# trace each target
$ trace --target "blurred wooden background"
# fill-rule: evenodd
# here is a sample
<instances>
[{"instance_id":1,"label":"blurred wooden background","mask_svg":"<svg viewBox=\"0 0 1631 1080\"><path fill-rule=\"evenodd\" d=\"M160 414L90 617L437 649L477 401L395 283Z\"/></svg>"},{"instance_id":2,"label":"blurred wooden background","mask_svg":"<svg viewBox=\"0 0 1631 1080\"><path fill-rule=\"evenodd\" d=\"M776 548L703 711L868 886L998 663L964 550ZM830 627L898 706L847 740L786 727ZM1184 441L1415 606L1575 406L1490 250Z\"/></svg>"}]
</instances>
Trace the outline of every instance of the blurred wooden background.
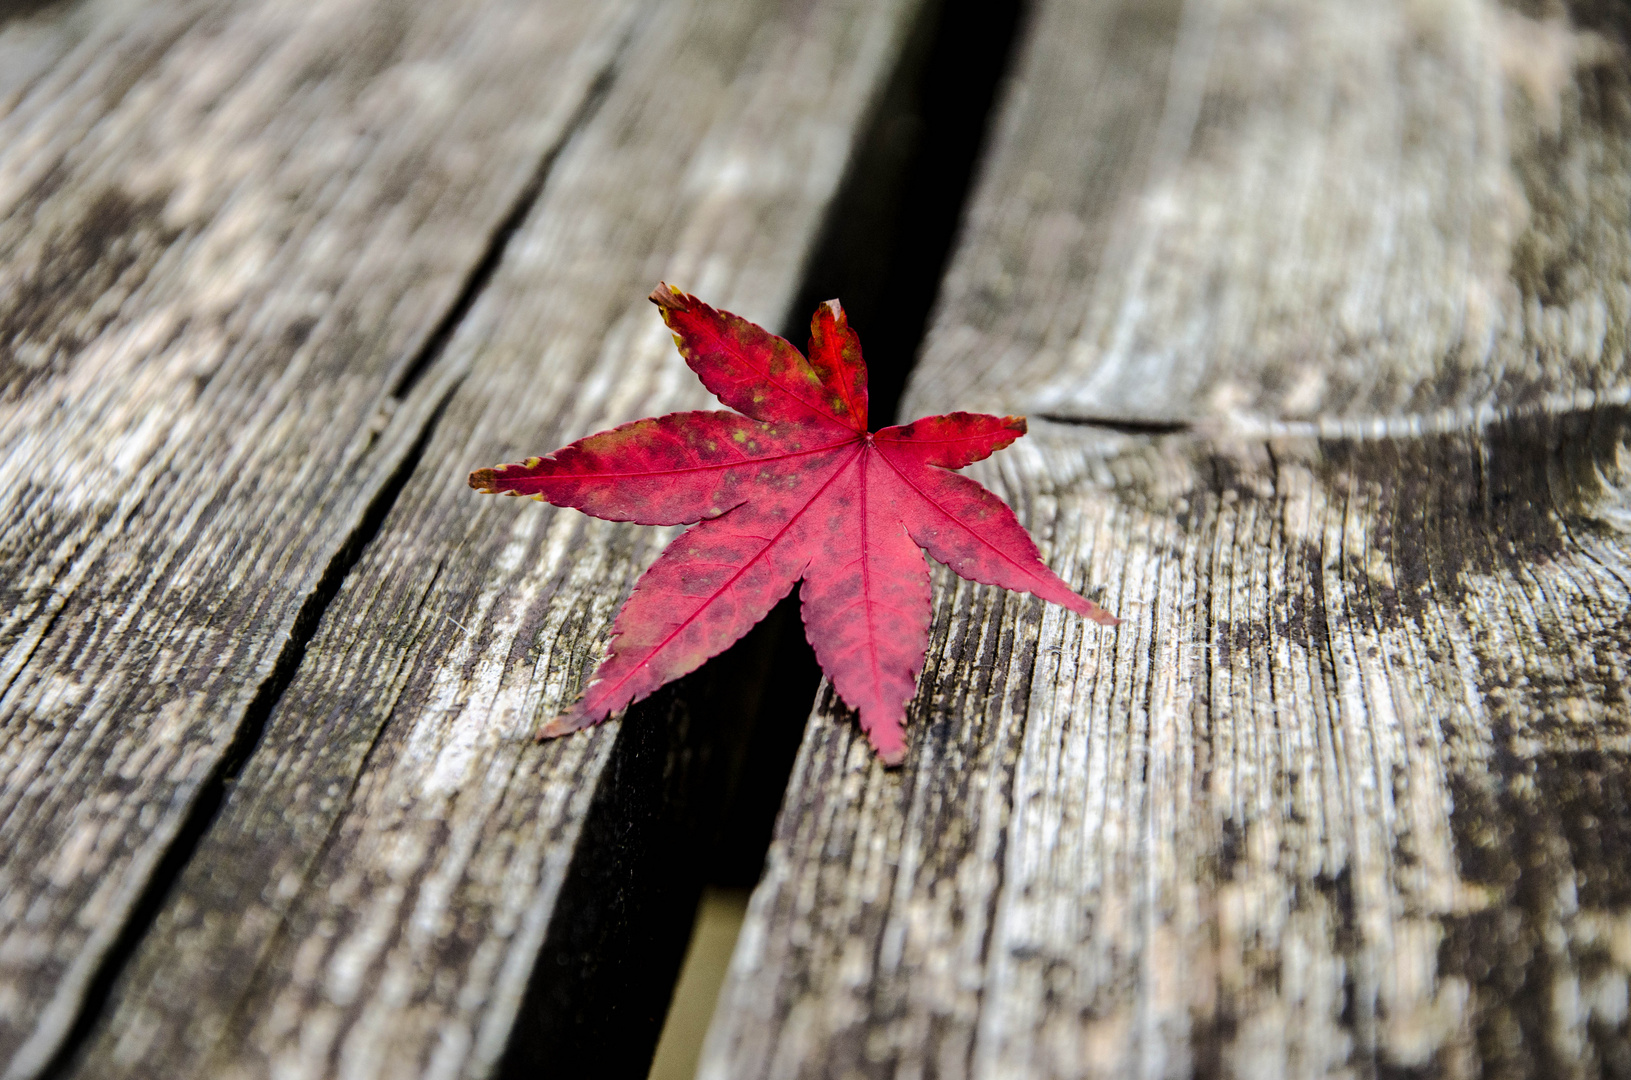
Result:
<instances>
[{"instance_id":1,"label":"blurred wooden background","mask_svg":"<svg viewBox=\"0 0 1631 1080\"><path fill-rule=\"evenodd\" d=\"M1611 0L1037 0L1015 9L958 0L53 0L0 0L0 1078L644 1076L705 884L754 885L698 1074L702 1077L1631 1077L1631 9ZM624 593L672 534L470 493L464 475L638 416L709 404L644 297L659 278L793 335L819 299L843 297L873 365L874 395L907 417L956 408L1029 414L1031 437L971 471L1014 505L1057 570L1124 618L1110 631L1037 601L937 574L935 630L901 770L883 770L813 669L788 606L726 656L591 733L536 746L529 733L578 693Z\"/></svg>"}]
</instances>

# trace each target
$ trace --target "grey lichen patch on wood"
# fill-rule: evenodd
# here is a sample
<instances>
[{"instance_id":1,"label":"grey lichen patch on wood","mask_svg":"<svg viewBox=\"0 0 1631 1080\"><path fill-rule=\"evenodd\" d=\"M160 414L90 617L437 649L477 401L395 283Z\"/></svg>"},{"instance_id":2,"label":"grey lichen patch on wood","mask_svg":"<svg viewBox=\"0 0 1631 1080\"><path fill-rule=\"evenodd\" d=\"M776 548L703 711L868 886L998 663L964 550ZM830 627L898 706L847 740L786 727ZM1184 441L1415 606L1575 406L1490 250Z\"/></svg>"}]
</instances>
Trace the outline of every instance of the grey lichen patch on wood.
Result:
<instances>
[{"instance_id":1,"label":"grey lichen patch on wood","mask_svg":"<svg viewBox=\"0 0 1631 1080\"><path fill-rule=\"evenodd\" d=\"M1631 423L1625 407L1626 185L1627 29L1610 6L1524 15L1483 3L1196 3L1039 6L904 411L1049 408L1071 424L1033 420L1029 437L974 470L1016 507L1056 569L1125 620L1111 632L1033 600L937 576L935 635L908 726L911 757L897 774L879 767L839 702L818 701L704 1056L703 1077L1616 1076L1631 1059L1631 623Z\"/></svg>"},{"instance_id":2,"label":"grey lichen patch on wood","mask_svg":"<svg viewBox=\"0 0 1631 1080\"><path fill-rule=\"evenodd\" d=\"M660 277L771 326L784 318L858 135L922 9L917 3L832 0L797 7L736 0L665 5L642 21L597 111L563 152L490 282L448 343L447 363L469 373L448 402L412 477L330 607L262 739L135 956L73 1074L89 1077L489 1075L516 1047L516 1033L550 1021L520 1014L542 973L568 868L581 852L591 803L628 758L628 746L674 720L650 711L539 747L530 736L575 697L604 648L615 608L674 531L606 524L528 501L479 497L463 483L469 469L533 455L615 422L710 404L645 296ZM624 866L602 899L613 919L640 867ZM644 1016L627 1021L600 1063L639 1040Z\"/></svg>"},{"instance_id":3,"label":"grey lichen patch on wood","mask_svg":"<svg viewBox=\"0 0 1631 1080\"><path fill-rule=\"evenodd\" d=\"M41 11L0 24L0 46L44 59L8 82L0 113L0 539L0 1057L6 1077L35 1076L62 1044L101 966L205 786L215 779L255 697L292 657L296 622L410 452L459 372L445 364L402 399L396 391L508 212L567 128L616 48L634 6L415 4L138 4L96 1Z\"/></svg>"}]
</instances>

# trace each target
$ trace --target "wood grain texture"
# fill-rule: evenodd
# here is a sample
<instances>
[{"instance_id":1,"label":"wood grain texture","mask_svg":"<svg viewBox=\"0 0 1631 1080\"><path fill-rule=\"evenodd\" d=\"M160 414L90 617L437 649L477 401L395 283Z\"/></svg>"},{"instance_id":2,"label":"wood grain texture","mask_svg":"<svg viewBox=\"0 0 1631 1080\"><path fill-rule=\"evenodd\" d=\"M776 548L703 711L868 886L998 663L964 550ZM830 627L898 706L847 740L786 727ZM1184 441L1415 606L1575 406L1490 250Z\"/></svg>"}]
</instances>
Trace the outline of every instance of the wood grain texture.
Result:
<instances>
[{"instance_id":1,"label":"wood grain texture","mask_svg":"<svg viewBox=\"0 0 1631 1080\"><path fill-rule=\"evenodd\" d=\"M0 1056L5 1077L34 1076L61 1043L91 982L200 793L245 727L247 710L289 653L297 623L450 389L447 371L412 385L416 360L489 246L490 238L565 133L623 36L632 4L141 4L93 2L44 8L0 23L0 53L31 62L6 69L0 107L0 614Z\"/></svg>"},{"instance_id":2,"label":"wood grain texture","mask_svg":"<svg viewBox=\"0 0 1631 1080\"><path fill-rule=\"evenodd\" d=\"M556 971L593 967L593 949L559 943L562 898L577 867L646 827L596 816L595 804L620 785L659 788L690 767L677 725L708 720L650 708L574 737L536 745L531 734L573 699L601 653L615 608L673 531L608 524L527 501L479 497L465 486L469 469L548 450L591 431L638 416L710 404L645 295L660 277L769 325L780 324L865 120L921 11L917 3L832 0L797 5L713 0L666 4L642 22L596 113L566 148L490 283L450 341L442 364L465 372L400 497L325 614L295 679L136 956L73 1074L83 1076L480 1076L535 1066L580 1071L570 1054L529 1061L560 1016L619 1002L560 1000ZM581 1069L617 1076L651 1016L628 1015ZM638 850L606 874L595 897L613 921L646 855Z\"/></svg>"},{"instance_id":3,"label":"wood grain texture","mask_svg":"<svg viewBox=\"0 0 1631 1080\"><path fill-rule=\"evenodd\" d=\"M1017 507L1056 568L1126 620L1110 632L1031 599L938 576L935 635L908 728L911 757L900 772L883 771L830 693L817 704L704 1056L701 1077L1600 1077L1631 1073L1631 701L1631 533L1626 385L1625 133L1631 98L1623 15L1608 7L1518 12L1478 3L1190 3L1185 6L1044 3L1038 7L904 413L1039 407L1065 417L1191 426L1157 437L1034 419L1031 436L975 471Z\"/></svg>"},{"instance_id":4,"label":"wood grain texture","mask_svg":"<svg viewBox=\"0 0 1631 1080\"><path fill-rule=\"evenodd\" d=\"M1060 21L1058 44L1038 49L1003 121L983 196L976 204L927 348L940 377L919 380L915 410L969 403L1085 418L1254 422L1349 415L1399 415L1624 385L1631 300L1623 291L1631 250L1623 185L1628 169L1620 32L1608 15L1573 24L1560 11L1536 19L1487 3L1320 5L1197 0L1125 11L1108 4L1043 17Z\"/></svg>"}]
</instances>

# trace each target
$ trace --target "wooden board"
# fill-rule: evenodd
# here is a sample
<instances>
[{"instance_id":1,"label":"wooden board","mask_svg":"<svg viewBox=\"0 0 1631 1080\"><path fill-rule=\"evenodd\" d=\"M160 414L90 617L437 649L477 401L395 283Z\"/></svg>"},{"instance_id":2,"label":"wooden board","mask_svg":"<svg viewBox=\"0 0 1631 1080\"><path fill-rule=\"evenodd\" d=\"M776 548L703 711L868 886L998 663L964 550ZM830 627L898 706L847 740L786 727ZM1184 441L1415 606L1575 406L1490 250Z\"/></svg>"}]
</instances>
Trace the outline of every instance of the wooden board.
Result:
<instances>
[{"instance_id":1,"label":"wooden board","mask_svg":"<svg viewBox=\"0 0 1631 1080\"><path fill-rule=\"evenodd\" d=\"M929 335L910 410L971 404L1065 417L1154 422L1206 421L1231 430L1290 420L1421 415L1625 386L1631 252L1622 187L1631 159L1622 124L1620 31L1606 12L1577 27L1561 16L1539 21L1490 3L1309 6L1293 2L1193 0L1122 9L1106 3L1040 17L1074 22L1033 54L1002 121L999 148Z\"/></svg>"},{"instance_id":2,"label":"wooden board","mask_svg":"<svg viewBox=\"0 0 1631 1080\"><path fill-rule=\"evenodd\" d=\"M1039 5L904 413L963 407L1059 416L975 472L1016 506L1056 567L1126 620L1110 632L1028 598L938 577L937 614L904 769L884 771L829 693L813 714L704 1056L701 1076L1597 1077L1631 1070L1631 701L1631 485L1626 383L1628 37L1616 9L1581 6L1536 17L1482 3L1066 4Z\"/></svg>"},{"instance_id":3,"label":"wooden board","mask_svg":"<svg viewBox=\"0 0 1631 1080\"><path fill-rule=\"evenodd\" d=\"M645 295L661 277L772 326L781 323L860 133L924 9L914 2L717 0L666 4L642 20L595 110L563 152L488 284L425 379L462 375L403 490L327 611L287 692L139 949L70 1074L88 1077L522 1075L537 1067L620 1076L654 1042L659 1019L610 994L583 995L629 945L615 935L640 875L660 870L665 821L686 811L666 801L707 773L699 730L715 722L671 697L590 733L537 746L530 735L574 697L600 654L617 604L672 532L608 524L526 501L476 496L464 483L470 468L533 454L631 417L709 404ZM580 1019L599 1041L579 1047L558 1027Z\"/></svg>"},{"instance_id":4,"label":"wooden board","mask_svg":"<svg viewBox=\"0 0 1631 1080\"><path fill-rule=\"evenodd\" d=\"M446 367L419 379L422 358L510 212L572 127L638 9L632 3L174 4L90 1L37 7L0 23L0 52L9 58L0 110L0 586L0 1056L5 1077L35 1076L61 1045L94 982L201 796L254 737L312 619L332 590L371 511L391 487L451 385Z\"/></svg>"}]
</instances>

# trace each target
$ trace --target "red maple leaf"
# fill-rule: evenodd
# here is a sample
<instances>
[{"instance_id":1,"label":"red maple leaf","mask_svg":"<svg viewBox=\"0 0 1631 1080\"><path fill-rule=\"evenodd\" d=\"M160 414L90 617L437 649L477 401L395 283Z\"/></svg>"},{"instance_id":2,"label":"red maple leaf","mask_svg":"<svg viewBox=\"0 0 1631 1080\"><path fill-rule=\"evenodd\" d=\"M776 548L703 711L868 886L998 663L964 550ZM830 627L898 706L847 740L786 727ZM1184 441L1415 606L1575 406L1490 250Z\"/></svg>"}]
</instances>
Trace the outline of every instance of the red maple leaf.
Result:
<instances>
[{"instance_id":1,"label":"red maple leaf","mask_svg":"<svg viewBox=\"0 0 1631 1080\"><path fill-rule=\"evenodd\" d=\"M616 619L611 649L577 706L539 732L540 739L586 728L694 668L738 640L802 579L802 612L808 640L839 696L859 713L861 727L884 762L897 765L905 755L902 722L927 650L931 611L929 569L920 547L966 579L1031 592L1109 626L1119 621L1072 590L1042 563L1034 543L1006 505L978 483L952 472L1010 444L1027 431L1025 419L958 412L868 432L866 372L859 343L836 300L814 313L808 359L790 343L733 314L713 309L685 293L662 284L652 295L687 362L718 400L736 411L683 412L641 420L593 435L546 456L474 471L469 484L480 492L530 496L602 518L646 524L696 524L672 543L641 578Z\"/></svg>"}]
</instances>

